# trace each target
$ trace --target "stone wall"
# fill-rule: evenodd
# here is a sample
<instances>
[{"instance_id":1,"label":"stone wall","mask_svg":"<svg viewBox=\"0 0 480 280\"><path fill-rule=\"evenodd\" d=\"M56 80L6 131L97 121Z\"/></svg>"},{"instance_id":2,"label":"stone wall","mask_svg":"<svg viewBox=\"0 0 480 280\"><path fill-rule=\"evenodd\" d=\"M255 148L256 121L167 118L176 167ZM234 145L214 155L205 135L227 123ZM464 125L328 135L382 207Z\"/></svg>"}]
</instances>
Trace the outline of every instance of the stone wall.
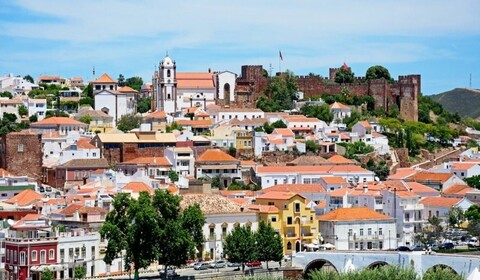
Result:
<instances>
[{"instance_id":1,"label":"stone wall","mask_svg":"<svg viewBox=\"0 0 480 280\"><path fill-rule=\"evenodd\" d=\"M2 168L16 175L22 175L31 177L39 181L42 181L42 174L41 170L42 164L42 147L41 136L42 135L27 131L20 132L12 132L6 135L2 140Z\"/></svg>"}]
</instances>

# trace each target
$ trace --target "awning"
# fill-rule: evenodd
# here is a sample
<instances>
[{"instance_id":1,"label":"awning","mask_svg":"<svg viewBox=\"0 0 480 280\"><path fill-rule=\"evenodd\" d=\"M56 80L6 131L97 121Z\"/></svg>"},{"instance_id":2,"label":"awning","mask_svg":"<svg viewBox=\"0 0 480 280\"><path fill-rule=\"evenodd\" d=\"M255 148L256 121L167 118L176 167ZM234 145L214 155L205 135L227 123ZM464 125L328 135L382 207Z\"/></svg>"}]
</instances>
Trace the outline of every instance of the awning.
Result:
<instances>
[{"instance_id":1,"label":"awning","mask_svg":"<svg viewBox=\"0 0 480 280\"><path fill-rule=\"evenodd\" d=\"M198 167L201 167L203 170L208 169L212 169L216 170L225 169L236 169L239 167L236 165L202 165Z\"/></svg>"}]
</instances>

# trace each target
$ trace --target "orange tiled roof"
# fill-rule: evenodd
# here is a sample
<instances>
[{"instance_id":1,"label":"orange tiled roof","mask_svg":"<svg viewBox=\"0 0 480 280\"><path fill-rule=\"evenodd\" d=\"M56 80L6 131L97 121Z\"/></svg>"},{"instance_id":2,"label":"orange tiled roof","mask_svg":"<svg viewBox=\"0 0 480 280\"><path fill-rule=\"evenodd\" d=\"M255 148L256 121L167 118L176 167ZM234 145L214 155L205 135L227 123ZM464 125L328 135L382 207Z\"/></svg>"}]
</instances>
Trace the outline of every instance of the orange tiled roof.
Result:
<instances>
[{"instance_id":1,"label":"orange tiled roof","mask_svg":"<svg viewBox=\"0 0 480 280\"><path fill-rule=\"evenodd\" d=\"M351 160L344 157L340 155L336 154L337 155L334 155L328 159L326 160L328 161L335 164L354 164L354 161Z\"/></svg>"},{"instance_id":2,"label":"orange tiled roof","mask_svg":"<svg viewBox=\"0 0 480 280\"><path fill-rule=\"evenodd\" d=\"M17 206L27 206L33 204L35 201L40 200L44 197L43 196L30 189L26 189L13 197L5 201L6 203L13 204L17 203Z\"/></svg>"},{"instance_id":3,"label":"orange tiled roof","mask_svg":"<svg viewBox=\"0 0 480 280\"><path fill-rule=\"evenodd\" d=\"M138 91L128 86L124 86L122 87L118 87L117 91L123 93L139 93Z\"/></svg>"},{"instance_id":4,"label":"orange tiled roof","mask_svg":"<svg viewBox=\"0 0 480 280\"><path fill-rule=\"evenodd\" d=\"M68 117L50 117L37 122L31 124L31 126L53 125L75 125L86 126L86 124L84 123Z\"/></svg>"},{"instance_id":5,"label":"orange tiled roof","mask_svg":"<svg viewBox=\"0 0 480 280\"><path fill-rule=\"evenodd\" d=\"M60 76L54 75L43 75L38 78L39 81L48 80L59 80L61 79Z\"/></svg>"},{"instance_id":6,"label":"orange tiled roof","mask_svg":"<svg viewBox=\"0 0 480 280\"><path fill-rule=\"evenodd\" d=\"M397 190L396 192L397 196L405 198L412 197L419 197L419 195L412 191L399 191Z\"/></svg>"},{"instance_id":7,"label":"orange tiled roof","mask_svg":"<svg viewBox=\"0 0 480 280\"><path fill-rule=\"evenodd\" d=\"M371 171L365 169L359 166L355 165L321 165L317 166L257 166L257 173L293 173L291 172L298 173L324 173L347 172L370 173Z\"/></svg>"},{"instance_id":8,"label":"orange tiled roof","mask_svg":"<svg viewBox=\"0 0 480 280\"><path fill-rule=\"evenodd\" d=\"M453 185L444 191L442 192L445 194L450 194L465 195L468 191L475 190L475 188L470 187L467 185L461 185L457 184L459 185Z\"/></svg>"},{"instance_id":9,"label":"orange tiled roof","mask_svg":"<svg viewBox=\"0 0 480 280\"><path fill-rule=\"evenodd\" d=\"M94 81L93 83L116 83L114 84L118 83L110 77L107 73L104 73L104 74Z\"/></svg>"},{"instance_id":10,"label":"orange tiled roof","mask_svg":"<svg viewBox=\"0 0 480 280\"><path fill-rule=\"evenodd\" d=\"M145 118L160 118L164 119L166 118L166 114L165 111L156 111L154 112L153 112L147 115Z\"/></svg>"},{"instance_id":11,"label":"orange tiled roof","mask_svg":"<svg viewBox=\"0 0 480 280\"><path fill-rule=\"evenodd\" d=\"M417 182L405 182L406 185L414 192L418 194L419 193L424 193L428 192L433 193L439 193L436 189L432 188Z\"/></svg>"},{"instance_id":12,"label":"orange tiled roof","mask_svg":"<svg viewBox=\"0 0 480 280\"><path fill-rule=\"evenodd\" d=\"M435 207L446 207L451 208L461 200L461 198L455 198L437 197L427 197L420 200L420 203L426 206Z\"/></svg>"},{"instance_id":13,"label":"orange tiled roof","mask_svg":"<svg viewBox=\"0 0 480 280\"><path fill-rule=\"evenodd\" d=\"M344 187L333 190L328 194L332 197L342 197L349 193L353 191L353 189L348 187Z\"/></svg>"},{"instance_id":14,"label":"orange tiled roof","mask_svg":"<svg viewBox=\"0 0 480 280\"><path fill-rule=\"evenodd\" d=\"M123 190L127 190L135 193L139 193L143 191L147 191L148 193L153 194L154 192L154 191L151 187L146 184L142 182L130 182L121 189Z\"/></svg>"},{"instance_id":15,"label":"orange tiled roof","mask_svg":"<svg viewBox=\"0 0 480 280\"><path fill-rule=\"evenodd\" d=\"M420 172L422 173L417 173L413 175L408 177L408 180L411 180L421 182L427 181L434 182L439 182L443 183L445 182L453 176L455 176L451 173L445 173L425 172Z\"/></svg>"},{"instance_id":16,"label":"orange tiled roof","mask_svg":"<svg viewBox=\"0 0 480 280\"><path fill-rule=\"evenodd\" d=\"M371 129L372 127L368 121L359 121L358 123L362 126L368 129Z\"/></svg>"},{"instance_id":17,"label":"orange tiled roof","mask_svg":"<svg viewBox=\"0 0 480 280\"><path fill-rule=\"evenodd\" d=\"M202 154L197 158L196 162L202 163L207 162L240 162L239 160L231 156L223 151L219 149L208 149Z\"/></svg>"},{"instance_id":18,"label":"orange tiled roof","mask_svg":"<svg viewBox=\"0 0 480 280\"><path fill-rule=\"evenodd\" d=\"M275 128L272 133L274 134L278 134L283 136L284 137L294 137L294 134L291 129L287 128Z\"/></svg>"},{"instance_id":19,"label":"orange tiled roof","mask_svg":"<svg viewBox=\"0 0 480 280\"><path fill-rule=\"evenodd\" d=\"M14 176L13 174L6 170L2 168L0 168L0 176L11 177L9 176Z\"/></svg>"},{"instance_id":20,"label":"orange tiled roof","mask_svg":"<svg viewBox=\"0 0 480 280\"><path fill-rule=\"evenodd\" d=\"M303 198L305 198L303 196L297 193L286 191L271 191L266 193L265 193L257 197L257 199L262 199L281 200L288 200L297 195Z\"/></svg>"},{"instance_id":21,"label":"orange tiled roof","mask_svg":"<svg viewBox=\"0 0 480 280\"><path fill-rule=\"evenodd\" d=\"M168 160L167 158L162 156L163 157L138 157L134 159L127 161L121 163L134 164L145 164L163 166L172 166L172 165Z\"/></svg>"},{"instance_id":22,"label":"orange tiled roof","mask_svg":"<svg viewBox=\"0 0 480 280\"><path fill-rule=\"evenodd\" d=\"M177 88L215 88L214 82L213 75L214 74L206 72L177 72L176 75L177 84Z\"/></svg>"},{"instance_id":23,"label":"orange tiled roof","mask_svg":"<svg viewBox=\"0 0 480 280\"><path fill-rule=\"evenodd\" d=\"M248 205L248 209L252 210L256 212L263 213L278 213L279 211L279 210L276 206L270 205Z\"/></svg>"},{"instance_id":24,"label":"orange tiled roof","mask_svg":"<svg viewBox=\"0 0 480 280\"><path fill-rule=\"evenodd\" d=\"M321 193L326 192L326 191L322 185L318 184L279 184L274 186L273 186L263 189L258 192L262 192L265 193L273 191L278 192L283 192L304 193Z\"/></svg>"},{"instance_id":25,"label":"orange tiled roof","mask_svg":"<svg viewBox=\"0 0 480 280\"><path fill-rule=\"evenodd\" d=\"M391 180L395 180L404 179L417 173L417 172L418 171L413 168L398 168L396 171L396 173L389 176L388 179Z\"/></svg>"},{"instance_id":26,"label":"orange tiled roof","mask_svg":"<svg viewBox=\"0 0 480 280\"><path fill-rule=\"evenodd\" d=\"M457 163L452 163L452 170L467 170L473 168L473 167L479 165L476 163L471 163L459 162L455 162Z\"/></svg>"},{"instance_id":27,"label":"orange tiled roof","mask_svg":"<svg viewBox=\"0 0 480 280\"><path fill-rule=\"evenodd\" d=\"M176 123L181 126L190 126L193 128L208 128L213 125L213 121L209 119L204 119L206 120L177 120Z\"/></svg>"},{"instance_id":28,"label":"orange tiled roof","mask_svg":"<svg viewBox=\"0 0 480 280\"><path fill-rule=\"evenodd\" d=\"M96 147L92 144L90 143L91 139L89 138L83 137L78 139L76 144L78 148L85 149L95 149Z\"/></svg>"},{"instance_id":29,"label":"orange tiled roof","mask_svg":"<svg viewBox=\"0 0 480 280\"><path fill-rule=\"evenodd\" d=\"M348 184L348 183L343 177L337 176L333 176L329 177L322 177L322 180L327 184Z\"/></svg>"},{"instance_id":30,"label":"orange tiled roof","mask_svg":"<svg viewBox=\"0 0 480 280\"><path fill-rule=\"evenodd\" d=\"M332 109L337 109L346 110L350 110L350 107L339 102L335 102L333 103L329 106L331 110Z\"/></svg>"},{"instance_id":31,"label":"orange tiled roof","mask_svg":"<svg viewBox=\"0 0 480 280\"><path fill-rule=\"evenodd\" d=\"M393 220L394 218L377 212L368 208L364 207L357 208L339 208L317 217L317 220L324 221L347 221L368 220Z\"/></svg>"},{"instance_id":32,"label":"orange tiled roof","mask_svg":"<svg viewBox=\"0 0 480 280\"><path fill-rule=\"evenodd\" d=\"M256 165L256 162L252 160L243 160L245 161L241 161L240 163L242 166L251 165Z\"/></svg>"},{"instance_id":33,"label":"orange tiled roof","mask_svg":"<svg viewBox=\"0 0 480 280\"><path fill-rule=\"evenodd\" d=\"M221 190L219 191L222 196L240 195L246 196L253 197L254 193L253 191L249 190Z\"/></svg>"}]
</instances>

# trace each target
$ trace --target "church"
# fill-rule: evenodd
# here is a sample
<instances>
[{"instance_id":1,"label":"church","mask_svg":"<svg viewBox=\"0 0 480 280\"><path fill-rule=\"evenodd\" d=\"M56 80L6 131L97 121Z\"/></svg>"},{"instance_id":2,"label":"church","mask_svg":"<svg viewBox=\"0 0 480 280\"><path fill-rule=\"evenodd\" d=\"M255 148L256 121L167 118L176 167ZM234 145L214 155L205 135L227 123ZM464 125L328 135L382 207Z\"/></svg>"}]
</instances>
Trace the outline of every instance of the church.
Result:
<instances>
[{"instance_id":1,"label":"church","mask_svg":"<svg viewBox=\"0 0 480 280\"><path fill-rule=\"evenodd\" d=\"M188 108L195 107L206 109L208 105L216 104L221 106L228 107L234 102L235 83L237 75L229 71L217 72L212 73L210 70L207 72L176 72L176 62L167 55L160 63L152 78L153 95L152 106L152 111L163 111L173 116L183 116L183 114Z\"/></svg>"}]
</instances>

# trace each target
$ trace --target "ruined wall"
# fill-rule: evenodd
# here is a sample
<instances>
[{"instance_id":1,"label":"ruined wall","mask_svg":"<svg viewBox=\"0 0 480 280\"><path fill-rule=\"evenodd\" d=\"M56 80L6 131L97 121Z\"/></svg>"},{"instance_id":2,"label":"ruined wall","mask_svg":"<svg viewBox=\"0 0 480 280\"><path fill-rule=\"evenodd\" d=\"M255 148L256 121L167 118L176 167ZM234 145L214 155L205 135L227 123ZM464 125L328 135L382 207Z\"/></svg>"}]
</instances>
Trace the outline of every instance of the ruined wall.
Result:
<instances>
[{"instance_id":1,"label":"ruined wall","mask_svg":"<svg viewBox=\"0 0 480 280\"><path fill-rule=\"evenodd\" d=\"M3 168L16 175L23 175L31 177L39 181L42 181L42 174L41 170L42 164L42 149L41 136L42 135L27 131L20 132L12 132L4 136L2 156L4 157L3 164Z\"/></svg>"}]
</instances>

